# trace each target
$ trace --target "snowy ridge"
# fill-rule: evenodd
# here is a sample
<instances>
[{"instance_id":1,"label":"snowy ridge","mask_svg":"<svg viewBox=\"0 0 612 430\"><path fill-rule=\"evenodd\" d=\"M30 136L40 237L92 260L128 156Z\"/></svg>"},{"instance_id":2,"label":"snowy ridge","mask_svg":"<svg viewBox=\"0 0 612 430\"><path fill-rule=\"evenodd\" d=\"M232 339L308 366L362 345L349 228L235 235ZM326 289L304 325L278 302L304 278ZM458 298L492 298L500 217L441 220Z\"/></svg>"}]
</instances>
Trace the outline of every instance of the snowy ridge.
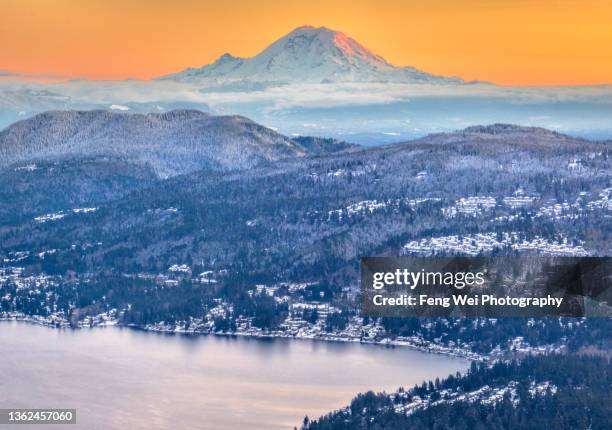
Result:
<instances>
[{"instance_id":1,"label":"snowy ridge","mask_svg":"<svg viewBox=\"0 0 612 430\"><path fill-rule=\"evenodd\" d=\"M458 83L463 81L455 78L444 78L423 72L411 67L395 67L380 56L372 52L357 41L341 32L322 27L303 26L296 29L273 43L253 58L238 58L226 53L211 64L198 68L190 68L178 73L161 77L160 79L186 82L207 80L214 84L225 83L253 82L276 83L308 82L321 83L344 82L387 82Z\"/></svg>"}]
</instances>

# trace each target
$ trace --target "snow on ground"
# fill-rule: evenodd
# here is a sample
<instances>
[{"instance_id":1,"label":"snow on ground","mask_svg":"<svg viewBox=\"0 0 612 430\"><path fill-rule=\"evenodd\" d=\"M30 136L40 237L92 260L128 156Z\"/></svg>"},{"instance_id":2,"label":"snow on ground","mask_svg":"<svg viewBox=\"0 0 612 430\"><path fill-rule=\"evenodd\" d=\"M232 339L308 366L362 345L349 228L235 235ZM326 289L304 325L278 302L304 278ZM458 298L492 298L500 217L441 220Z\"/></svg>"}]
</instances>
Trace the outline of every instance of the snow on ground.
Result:
<instances>
[{"instance_id":1,"label":"snow on ground","mask_svg":"<svg viewBox=\"0 0 612 430\"><path fill-rule=\"evenodd\" d=\"M47 214L35 217L34 221L38 223L45 223L51 221L56 221L62 219L71 213L76 214L84 214L93 213L99 209L96 207L84 207L82 208L74 208L70 210L66 211L61 211Z\"/></svg>"},{"instance_id":2,"label":"snow on ground","mask_svg":"<svg viewBox=\"0 0 612 430\"><path fill-rule=\"evenodd\" d=\"M15 168L14 171L26 171L31 172L37 170L37 168L38 168L36 164L32 163L27 165L21 166Z\"/></svg>"},{"instance_id":3,"label":"snow on ground","mask_svg":"<svg viewBox=\"0 0 612 430\"><path fill-rule=\"evenodd\" d=\"M354 203L342 208L331 210L328 213L328 219L336 215L341 219L361 214L371 214L379 210L382 210L386 208L392 208L397 209L403 204L413 208L428 201L438 201L441 199L431 198L396 198L398 199L378 200L365 200Z\"/></svg>"},{"instance_id":4,"label":"snow on ground","mask_svg":"<svg viewBox=\"0 0 612 430\"><path fill-rule=\"evenodd\" d=\"M463 401L473 403L477 402L486 405L494 405L502 401L505 396L508 396L511 401L516 405L519 401L517 390L520 382L512 381L506 385L499 387L493 387L485 385L475 390L467 392L463 392L458 390L448 389L439 390L440 399L433 401L430 396L411 396L407 393L402 391L389 395L394 403L394 409L396 413L408 415L414 414L417 411L442 404L451 404ZM533 380L529 385L528 390L531 396L543 396L549 391L553 394L557 392L557 387L549 381L537 383Z\"/></svg>"},{"instance_id":5,"label":"snow on ground","mask_svg":"<svg viewBox=\"0 0 612 430\"><path fill-rule=\"evenodd\" d=\"M566 256L585 256L589 253L580 245L574 245L564 238L561 242L542 238L538 236L530 240L524 239L519 239L517 232L499 234L491 233L482 233L462 236L454 235L424 238L407 243L403 248L403 254L433 255L438 254L461 254L474 256L483 253L487 253L497 250L508 249L523 252L534 252L540 254Z\"/></svg>"},{"instance_id":6,"label":"snow on ground","mask_svg":"<svg viewBox=\"0 0 612 430\"><path fill-rule=\"evenodd\" d=\"M482 197L476 196L471 197L466 197L458 199L453 206L448 207L441 209L446 217L450 218L460 214L475 216L479 215L491 209L495 208L496 204L496 200L495 197L489 196Z\"/></svg>"}]
</instances>

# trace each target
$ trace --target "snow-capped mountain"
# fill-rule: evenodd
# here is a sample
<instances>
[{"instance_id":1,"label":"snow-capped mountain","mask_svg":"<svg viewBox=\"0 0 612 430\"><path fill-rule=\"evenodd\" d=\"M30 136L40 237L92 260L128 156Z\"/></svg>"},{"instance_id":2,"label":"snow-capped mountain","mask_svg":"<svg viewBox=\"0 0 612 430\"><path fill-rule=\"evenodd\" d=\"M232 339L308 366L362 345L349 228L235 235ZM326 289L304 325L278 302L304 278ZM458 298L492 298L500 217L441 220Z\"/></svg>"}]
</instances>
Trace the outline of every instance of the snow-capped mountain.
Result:
<instances>
[{"instance_id":1,"label":"snow-capped mountain","mask_svg":"<svg viewBox=\"0 0 612 430\"><path fill-rule=\"evenodd\" d=\"M612 114L612 85L569 87L507 87L481 81L464 81L458 78L440 77L409 67L396 67L344 34L325 28L300 27L278 40L254 57L240 59L227 53L211 64L151 80L132 79L117 81L71 80L52 84L14 79L0 79L0 129L48 110L106 110L136 113L162 113L177 109L195 109L221 115L242 115L289 136L301 135L337 138L367 145L384 144L485 123L505 122L542 127L594 139L610 139L612 132L609 119Z\"/></svg>"},{"instance_id":2,"label":"snow-capped mountain","mask_svg":"<svg viewBox=\"0 0 612 430\"><path fill-rule=\"evenodd\" d=\"M253 58L238 58L228 54L223 55L213 63L199 68L190 68L178 73L165 76L159 79L182 81L193 81L202 80L220 83L239 82L243 81L277 83L312 82L320 83L337 82L428 82L436 83L449 82L463 82L457 78L445 78L426 73L411 67L395 67L353 39L340 32L323 27L317 28L306 26L296 29L278 40Z\"/></svg>"}]
</instances>

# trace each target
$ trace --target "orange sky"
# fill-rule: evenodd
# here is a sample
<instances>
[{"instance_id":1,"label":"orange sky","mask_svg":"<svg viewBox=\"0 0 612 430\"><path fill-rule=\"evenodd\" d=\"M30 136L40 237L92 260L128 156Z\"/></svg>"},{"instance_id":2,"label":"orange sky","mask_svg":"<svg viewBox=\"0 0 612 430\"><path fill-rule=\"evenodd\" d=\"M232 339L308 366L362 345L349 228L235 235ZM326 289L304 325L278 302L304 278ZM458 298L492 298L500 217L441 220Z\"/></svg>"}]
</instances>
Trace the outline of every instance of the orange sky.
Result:
<instances>
[{"instance_id":1,"label":"orange sky","mask_svg":"<svg viewBox=\"0 0 612 430\"><path fill-rule=\"evenodd\" d=\"M0 0L0 69L27 73L110 79L119 79L128 77L149 78L209 63L226 51L238 56L252 56L295 27L306 24L341 30L396 65L411 65L432 73L492 81L500 84L539 85L612 83L612 0L555 0L542 1L520 0L374 0L307 0L199 0Z\"/></svg>"}]
</instances>

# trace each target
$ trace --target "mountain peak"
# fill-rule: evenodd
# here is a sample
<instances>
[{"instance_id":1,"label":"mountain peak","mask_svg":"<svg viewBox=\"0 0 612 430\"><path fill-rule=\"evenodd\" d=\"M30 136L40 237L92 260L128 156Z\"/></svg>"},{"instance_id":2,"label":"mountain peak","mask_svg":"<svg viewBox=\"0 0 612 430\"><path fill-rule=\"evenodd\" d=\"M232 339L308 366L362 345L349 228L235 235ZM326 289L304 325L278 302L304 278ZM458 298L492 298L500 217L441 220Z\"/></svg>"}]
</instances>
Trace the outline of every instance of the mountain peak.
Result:
<instances>
[{"instance_id":1,"label":"mountain peak","mask_svg":"<svg viewBox=\"0 0 612 430\"><path fill-rule=\"evenodd\" d=\"M357 41L342 32L323 27L316 27L305 25L296 28L270 45L254 57L248 58L238 58L228 54L223 55L213 63L198 69L190 69L162 78L181 81L200 80L209 81L215 84L230 84L240 82L304 83L355 82L418 82L437 83L443 81L461 82L456 79L448 79L429 74L410 67L395 67Z\"/></svg>"},{"instance_id":2,"label":"mountain peak","mask_svg":"<svg viewBox=\"0 0 612 430\"><path fill-rule=\"evenodd\" d=\"M323 44L327 51L331 53L339 53L345 58L358 58L374 66L383 67L393 67L381 57L375 54L358 42L344 33L340 31L333 30L326 27L301 26L295 29L284 37L278 41L288 40L293 42L296 38L303 37L310 38L310 41ZM307 47L312 49L312 46Z\"/></svg>"},{"instance_id":3,"label":"mountain peak","mask_svg":"<svg viewBox=\"0 0 612 430\"><path fill-rule=\"evenodd\" d=\"M232 61L237 59L239 58L235 57L229 53L225 53L219 57L216 61L219 62L223 62Z\"/></svg>"},{"instance_id":4,"label":"mountain peak","mask_svg":"<svg viewBox=\"0 0 612 430\"><path fill-rule=\"evenodd\" d=\"M287 34L286 36L289 36L302 33L311 32L317 32L321 33L326 32L334 32L328 28L323 26L319 27L317 27L310 25L307 24L297 27Z\"/></svg>"},{"instance_id":5,"label":"mountain peak","mask_svg":"<svg viewBox=\"0 0 612 430\"><path fill-rule=\"evenodd\" d=\"M317 27L310 25L304 25L297 27L279 39L289 38L298 36L307 35L313 35L313 34L325 36L326 35L332 35L338 32L323 26Z\"/></svg>"}]
</instances>

